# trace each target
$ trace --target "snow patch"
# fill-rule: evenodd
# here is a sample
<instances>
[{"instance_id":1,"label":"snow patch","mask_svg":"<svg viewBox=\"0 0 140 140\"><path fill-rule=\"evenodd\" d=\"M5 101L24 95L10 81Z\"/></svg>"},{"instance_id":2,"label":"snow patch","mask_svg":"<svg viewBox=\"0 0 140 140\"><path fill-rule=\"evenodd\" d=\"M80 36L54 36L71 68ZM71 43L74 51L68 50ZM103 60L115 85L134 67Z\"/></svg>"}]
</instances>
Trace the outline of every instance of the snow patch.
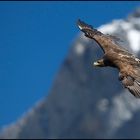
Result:
<instances>
[{"instance_id":1,"label":"snow patch","mask_svg":"<svg viewBox=\"0 0 140 140\"><path fill-rule=\"evenodd\" d=\"M131 23L124 21L122 21L121 24L122 29L127 30L131 29L133 27Z\"/></svg>"},{"instance_id":2,"label":"snow patch","mask_svg":"<svg viewBox=\"0 0 140 140\"><path fill-rule=\"evenodd\" d=\"M112 26L112 24L106 24L108 25L103 25L98 28L98 30L102 32L103 33L112 33L116 31L116 30L115 26Z\"/></svg>"},{"instance_id":3,"label":"snow patch","mask_svg":"<svg viewBox=\"0 0 140 140\"><path fill-rule=\"evenodd\" d=\"M82 45L84 44L78 43L77 43L75 47L75 50L78 55L82 55L84 53L85 49L86 48Z\"/></svg>"},{"instance_id":4,"label":"snow patch","mask_svg":"<svg viewBox=\"0 0 140 140\"><path fill-rule=\"evenodd\" d=\"M128 40L130 44L130 47L134 50L132 51L136 52L140 50L140 32L134 29L130 29L132 30L128 30L127 33Z\"/></svg>"},{"instance_id":5,"label":"snow patch","mask_svg":"<svg viewBox=\"0 0 140 140\"><path fill-rule=\"evenodd\" d=\"M119 23L123 20L115 20L111 23L102 25L97 29L103 33L110 33L110 34L114 33L117 29L117 27L121 24Z\"/></svg>"}]
</instances>

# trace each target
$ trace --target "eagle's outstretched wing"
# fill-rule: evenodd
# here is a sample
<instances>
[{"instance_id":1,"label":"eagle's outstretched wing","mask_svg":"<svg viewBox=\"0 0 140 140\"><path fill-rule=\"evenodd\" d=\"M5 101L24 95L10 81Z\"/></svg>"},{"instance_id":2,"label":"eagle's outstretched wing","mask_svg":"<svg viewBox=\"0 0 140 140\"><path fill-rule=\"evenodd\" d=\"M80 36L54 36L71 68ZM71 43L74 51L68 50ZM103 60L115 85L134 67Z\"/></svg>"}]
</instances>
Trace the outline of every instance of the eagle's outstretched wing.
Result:
<instances>
[{"instance_id":1,"label":"eagle's outstretched wing","mask_svg":"<svg viewBox=\"0 0 140 140\"><path fill-rule=\"evenodd\" d=\"M96 35L94 34L99 35L103 35L115 41L123 42L122 41L119 37L118 37L114 35L106 34L101 33L101 32L96 29L94 29L92 25L87 24L79 19L77 23L79 28L80 28L80 30L84 32L86 36L93 39L95 38L92 38L92 35Z\"/></svg>"},{"instance_id":2,"label":"eagle's outstretched wing","mask_svg":"<svg viewBox=\"0 0 140 140\"><path fill-rule=\"evenodd\" d=\"M106 36L107 36L115 42L123 42L123 39L122 41L120 37L119 39L119 37L114 35L106 34Z\"/></svg>"},{"instance_id":3,"label":"eagle's outstretched wing","mask_svg":"<svg viewBox=\"0 0 140 140\"><path fill-rule=\"evenodd\" d=\"M94 29L92 25L89 25L79 19L77 23L78 26L82 32L84 32L86 37L88 37L92 39L94 39L94 35L96 34L97 35L103 35L101 32L96 29Z\"/></svg>"},{"instance_id":4,"label":"eagle's outstretched wing","mask_svg":"<svg viewBox=\"0 0 140 140\"><path fill-rule=\"evenodd\" d=\"M137 74L136 76L133 72L133 75L125 76L120 72L119 75L119 79L122 83L124 87L128 89L136 98L140 98L140 78ZM137 68L137 72L140 72L140 68L139 71Z\"/></svg>"},{"instance_id":5,"label":"eagle's outstretched wing","mask_svg":"<svg viewBox=\"0 0 140 140\"><path fill-rule=\"evenodd\" d=\"M114 43L117 41L118 41L122 40L117 37L112 35L107 34L103 34L103 33L94 28L93 27L93 26L87 24L79 19L77 23L78 26L83 33L84 31L85 36L96 41L102 49L105 53L106 52L112 48L119 47L117 44ZM104 44L109 44L110 41L110 46L108 47Z\"/></svg>"}]
</instances>

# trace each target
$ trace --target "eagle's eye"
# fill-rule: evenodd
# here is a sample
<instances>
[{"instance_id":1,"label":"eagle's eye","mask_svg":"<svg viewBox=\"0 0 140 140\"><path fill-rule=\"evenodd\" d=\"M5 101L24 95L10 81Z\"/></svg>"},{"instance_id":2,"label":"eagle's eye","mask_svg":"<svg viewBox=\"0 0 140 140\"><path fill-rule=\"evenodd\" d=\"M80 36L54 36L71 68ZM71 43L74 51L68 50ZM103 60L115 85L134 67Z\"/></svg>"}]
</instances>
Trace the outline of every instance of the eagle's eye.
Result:
<instances>
[{"instance_id":1,"label":"eagle's eye","mask_svg":"<svg viewBox=\"0 0 140 140\"><path fill-rule=\"evenodd\" d=\"M103 64L103 60L98 60L97 63L99 64Z\"/></svg>"}]
</instances>

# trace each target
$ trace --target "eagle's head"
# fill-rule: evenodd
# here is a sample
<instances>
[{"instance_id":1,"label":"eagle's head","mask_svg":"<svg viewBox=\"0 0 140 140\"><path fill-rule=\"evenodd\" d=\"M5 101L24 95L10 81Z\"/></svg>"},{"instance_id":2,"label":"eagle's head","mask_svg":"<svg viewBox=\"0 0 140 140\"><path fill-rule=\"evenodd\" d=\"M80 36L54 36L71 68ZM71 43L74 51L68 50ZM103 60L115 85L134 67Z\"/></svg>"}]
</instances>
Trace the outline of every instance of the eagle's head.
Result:
<instances>
[{"instance_id":1,"label":"eagle's head","mask_svg":"<svg viewBox=\"0 0 140 140\"><path fill-rule=\"evenodd\" d=\"M104 67L105 66L104 59L99 59L101 60L98 60L92 64L95 66L98 67Z\"/></svg>"}]
</instances>

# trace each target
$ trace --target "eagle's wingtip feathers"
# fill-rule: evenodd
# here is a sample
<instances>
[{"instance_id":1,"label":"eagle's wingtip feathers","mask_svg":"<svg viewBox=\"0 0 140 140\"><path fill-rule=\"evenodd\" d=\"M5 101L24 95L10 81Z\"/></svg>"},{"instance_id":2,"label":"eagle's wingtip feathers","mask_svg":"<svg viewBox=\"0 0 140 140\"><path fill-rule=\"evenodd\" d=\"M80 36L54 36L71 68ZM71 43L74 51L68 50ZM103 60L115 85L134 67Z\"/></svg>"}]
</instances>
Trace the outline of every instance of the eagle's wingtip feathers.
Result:
<instances>
[{"instance_id":1,"label":"eagle's wingtip feathers","mask_svg":"<svg viewBox=\"0 0 140 140\"><path fill-rule=\"evenodd\" d=\"M92 30L93 29L92 25L90 25L79 19L78 18L77 24L80 29L80 30L87 29Z\"/></svg>"},{"instance_id":2,"label":"eagle's wingtip feathers","mask_svg":"<svg viewBox=\"0 0 140 140\"><path fill-rule=\"evenodd\" d=\"M80 30L82 30L83 29L81 25L82 21L79 19L78 18L77 24Z\"/></svg>"}]
</instances>

